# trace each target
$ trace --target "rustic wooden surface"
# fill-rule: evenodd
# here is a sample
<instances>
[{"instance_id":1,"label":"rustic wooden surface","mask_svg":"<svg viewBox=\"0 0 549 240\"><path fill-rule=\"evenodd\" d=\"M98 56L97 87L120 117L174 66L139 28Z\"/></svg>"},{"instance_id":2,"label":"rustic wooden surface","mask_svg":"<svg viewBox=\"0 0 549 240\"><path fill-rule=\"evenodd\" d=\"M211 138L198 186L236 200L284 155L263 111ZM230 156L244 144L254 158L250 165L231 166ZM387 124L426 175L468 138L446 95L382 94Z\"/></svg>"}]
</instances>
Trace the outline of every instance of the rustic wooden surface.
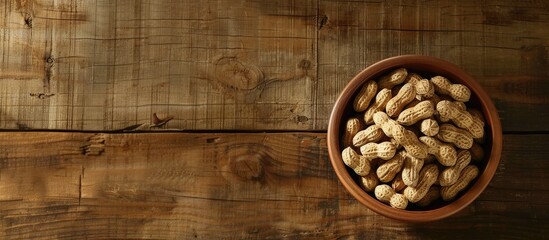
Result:
<instances>
[{"instance_id":1,"label":"rustic wooden surface","mask_svg":"<svg viewBox=\"0 0 549 240\"><path fill-rule=\"evenodd\" d=\"M0 7L0 55L0 98L1 102L0 127L10 129L115 130L150 121L152 113L175 117L166 127L180 129L257 129L320 130L325 129L332 104L348 80L366 66L384 58L401 54L424 54L446 59L464 68L486 88L500 109L504 128L509 131L549 131L544 119L548 118L549 72L547 49L548 42L549 2L545 1L377 1L295 1L287 0L265 1L174 1L166 0L112 1L103 0L79 1L2 0ZM535 113L536 118L522 118Z\"/></svg>"},{"instance_id":2,"label":"rustic wooden surface","mask_svg":"<svg viewBox=\"0 0 549 240\"><path fill-rule=\"evenodd\" d=\"M549 188L546 183L549 167L544 156L549 154L546 144L549 139L548 135L505 135L503 159L496 175L488 188L473 204L457 215L439 222L424 224L408 224L391 220L374 213L361 205L342 188L332 170L327 155L325 133L229 133L221 134L199 133L164 133L118 134L9 132L0 134L0 154L2 158L0 176L0 238L20 239L61 238L137 238L154 239L187 238L213 239L270 238L375 238L434 239L473 236L483 239L517 238L536 239L547 237L549 222ZM525 154L521 146L523 142L529 142L531 154Z\"/></svg>"},{"instance_id":3,"label":"rustic wooden surface","mask_svg":"<svg viewBox=\"0 0 549 240\"><path fill-rule=\"evenodd\" d=\"M549 2L542 0L517 1L505 0L477 1L417 1L237 0L233 1L107 0L0 0L0 130L0 193L0 239L298 239L302 238L341 239L438 239L443 238L518 239L547 239L549 226L549 166L547 162L549 134ZM439 57L457 64L477 79L493 99L501 117L504 133L503 157L495 177L486 190L471 206L451 218L428 224L409 224L385 218L363 207L344 190L331 169L327 155L325 133L332 104L349 79L365 67L381 59L400 54L421 54ZM147 133L150 129L164 132Z\"/></svg>"}]
</instances>

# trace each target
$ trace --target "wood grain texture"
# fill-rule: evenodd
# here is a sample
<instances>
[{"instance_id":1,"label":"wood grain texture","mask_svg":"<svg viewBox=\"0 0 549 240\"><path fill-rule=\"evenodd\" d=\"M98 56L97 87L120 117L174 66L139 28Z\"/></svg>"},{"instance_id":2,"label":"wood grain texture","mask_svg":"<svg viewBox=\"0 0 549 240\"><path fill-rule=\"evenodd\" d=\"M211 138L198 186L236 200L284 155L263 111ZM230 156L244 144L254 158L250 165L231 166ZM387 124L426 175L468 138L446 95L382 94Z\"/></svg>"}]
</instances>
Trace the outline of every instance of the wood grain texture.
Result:
<instances>
[{"instance_id":1,"label":"wood grain texture","mask_svg":"<svg viewBox=\"0 0 549 240\"><path fill-rule=\"evenodd\" d=\"M543 119L548 118L549 88L548 44L549 34L547 28L549 5L547 1L411 1L321 1L319 7L319 18L325 19L325 23L319 31L318 44L318 75L319 81L318 92L324 95L315 106L320 127L327 123L331 105L347 82L356 74L368 65L388 57L405 54L415 54L435 56L449 61L461 67L478 81L493 99L502 119L502 123L504 131L547 131L549 128Z\"/></svg>"},{"instance_id":2,"label":"wood grain texture","mask_svg":"<svg viewBox=\"0 0 549 240\"><path fill-rule=\"evenodd\" d=\"M425 54L446 59L462 67L482 84L496 103L506 131L548 131L548 125L542 120L548 117L549 73L547 47L549 40L547 27L549 6L546 1L343 1L294 1L286 0L266 1L247 0L229 1L201 1L141 0L137 1L75 0L1 0L0 7L0 128L13 129L116 130L139 124L149 124L153 113L175 117L165 127L179 129L247 129L321 130L326 128L332 105L347 82L364 67L384 58L401 54Z\"/></svg>"},{"instance_id":3,"label":"wood grain texture","mask_svg":"<svg viewBox=\"0 0 549 240\"><path fill-rule=\"evenodd\" d=\"M174 117L168 127L182 129L313 129L315 122L311 106L314 102L316 75L316 1L222 1L122 0L118 1L102 0L65 0L55 1L33 0L1 0L0 7L1 30L0 35L0 128L27 129L115 130L142 123L150 123L152 113Z\"/></svg>"},{"instance_id":4,"label":"wood grain texture","mask_svg":"<svg viewBox=\"0 0 549 240\"><path fill-rule=\"evenodd\" d=\"M115 0L0 0L0 129L35 129L88 130L101 132L0 132L0 239L381 239L466 239L541 239L548 235L549 223L548 134L549 128L545 120L549 117L548 2L542 0L422 1L237 0L233 1ZM502 161L494 178L484 193L468 208L451 218L428 224L407 224L382 217L362 206L344 190L333 173L327 155L325 132L332 105L347 82L363 68L381 59L400 54L422 54L443 58L460 66L476 78L497 104L505 132L529 134L505 134ZM110 130L146 130L161 127L169 129L206 130L201 133L115 133ZM255 132L273 129L318 132L216 133L216 130L251 130Z\"/></svg>"},{"instance_id":5,"label":"wood grain texture","mask_svg":"<svg viewBox=\"0 0 549 240\"><path fill-rule=\"evenodd\" d=\"M454 217L438 222L426 224L408 224L384 218L363 207L342 188L331 168L327 155L325 134L305 133L200 134L180 133L102 134L84 133L6 132L0 134L0 239L190 239L311 239L348 239L380 238L385 239L438 239L442 236L453 239L472 237L486 239L527 238L536 239L548 235L549 209L549 190L547 186L549 167L545 158L549 152L545 144L549 139L547 135L505 135L503 159L492 182L483 194L469 207Z\"/></svg>"}]
</instances>

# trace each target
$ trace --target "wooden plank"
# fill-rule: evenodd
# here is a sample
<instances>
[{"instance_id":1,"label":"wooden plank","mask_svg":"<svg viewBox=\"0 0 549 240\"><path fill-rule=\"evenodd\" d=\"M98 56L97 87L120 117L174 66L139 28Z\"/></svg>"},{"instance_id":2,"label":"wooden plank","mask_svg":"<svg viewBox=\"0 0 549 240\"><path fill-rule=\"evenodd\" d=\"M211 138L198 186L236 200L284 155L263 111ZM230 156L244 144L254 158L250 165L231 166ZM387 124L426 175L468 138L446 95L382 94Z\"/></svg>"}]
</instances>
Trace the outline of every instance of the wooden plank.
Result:
<instances>
[{"instance_id":1,"label":"wooden plank","mask_svg":"<svg viewBox=\"0 0 549 240\"><path fill-rule=\"evenodd\" d=\"M153 113L175 117L166 127L181 129L311 129L315 126L315 115L311 107L315 103L316 61L316 0L300 1L203 1L141 0L137 1L83 0L1 0L0 5L0 116L0 129L29 129L114 130L149 122Z\"/></svg>"},{"instance_id":2,"label":"wooden plank","mask_svg":"<svg viewBox=\"0 0 549 240\"><path fill-rule=\"evenodd\" d=\"M476 78L494 100L502 119L503 129L507 131L548 131L549 127L544 121L549 115L549 70L547 48L549 33L547 26L549 19L549 4L545 1L529 1L525 2L508 0L496 1L335 1L321 0L319 6L319 18L324 19L318 38L319 83L318 90L322 95L315 106L318 118L318 126L325 126L333 103L344 86L354 75L372 63L388 57L404 54L418 54L435 56L455 63Z\"/></svg>"},{"instance_id":3,"label":"wooden plank","mask_svg":"<svg viewBox=\"0 0 549 240\"><path fill-rule=\"evenodd\" d=\"M490 186L472 205L454 217L434 223L414 225L391 220L376 214L362 206L343 189L332 170L327 155L325 133L274 133L226 134L175 133L109 134L45 132L0 132L0 238L5 239L118 239L122 238L147 239L201 238L206 239L331 238L382 238L425 239L442 237L456 239L471 237L486 239L515 238L539 239L548 234L549 208L548 179L549 165L545 159L549 151L545 144L549 139L548 135L505 135L502 162Z\"/></svg>"},{"instance_id":4,"label":"wooden plank","mask_svg":"<svg viewBox=\"0 0 549 240\"><path fill-rule=\"evenodd\" d=\"M134 1L4 0L0 6L1 27L0 38L0 129L29 129L116 130L143 123L149 124L153 113L175 117L165 127L180 129L269 129L318 130L325 129L332 106L339 93L352 76L373 62L399 54L422 54L435 56L454 62L476 77L493 98L499 110L505 131L549 131L544 121L548 116L549 90L547 48L548 36L547 27L549 5L544 1L518 2L507 0L485 2L471 1L448 1L426 2L404 1L319 1L288 1L190 1L148 0ZM538 116L523 120L520 116Z\"/></svg>"}]
</instances>

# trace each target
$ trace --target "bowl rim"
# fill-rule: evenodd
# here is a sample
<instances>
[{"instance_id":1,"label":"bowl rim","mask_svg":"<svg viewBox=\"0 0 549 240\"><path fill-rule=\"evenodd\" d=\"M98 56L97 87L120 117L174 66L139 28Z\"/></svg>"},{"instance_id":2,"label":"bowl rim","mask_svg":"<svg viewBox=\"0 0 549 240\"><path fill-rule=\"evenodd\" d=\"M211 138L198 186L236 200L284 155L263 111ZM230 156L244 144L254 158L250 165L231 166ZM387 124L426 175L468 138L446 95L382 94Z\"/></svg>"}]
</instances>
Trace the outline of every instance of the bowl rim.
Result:
<instances>
[{"instance_id":1,"label":"bowl rim","mask_svg":"<svg viewBox=\"0 0 549 240\"><path fill-rule=\"evenodd\" d=\"M381 60L367 67L350 80L341 93L335 103L330 116L327 132L327 142L330 161L339 180L347 191L362 204L371 210L381 215L398 220L409 222L423 222L439 220L450 216L462 210L474 201L485 189L495 174L500 161L502 149L502 129L500 119L496 108L491 99L478 82L460 68L452 63L435 57L420 55L400 55ZM489 158L485 168L478 176L474 185L459 198L448 204L436 209L420 211L402 210L393 208L381 202L367 194L354 180L347 170L340 155L339 130L345 108L357 90L368 80L382 72L409 64L423 65L432 67L455 76L459 76L460 82L470 88L477 97L485 117L487 126L490 126L492 143Z\"/></svg>"}]
</instances>

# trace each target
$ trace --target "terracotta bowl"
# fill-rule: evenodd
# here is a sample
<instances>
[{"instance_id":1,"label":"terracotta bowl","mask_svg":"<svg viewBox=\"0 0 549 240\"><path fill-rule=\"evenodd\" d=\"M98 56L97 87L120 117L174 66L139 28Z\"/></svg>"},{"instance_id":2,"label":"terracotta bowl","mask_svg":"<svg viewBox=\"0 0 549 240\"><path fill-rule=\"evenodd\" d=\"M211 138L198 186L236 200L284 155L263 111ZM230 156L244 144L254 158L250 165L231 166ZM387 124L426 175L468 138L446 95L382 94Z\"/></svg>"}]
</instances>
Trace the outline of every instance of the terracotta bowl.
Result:
<instances>
[{"instance_id":1,"label":"terracotta bowl","mask_svg":"<svg viewBox=\"0 0 549 240\"><path fill-rule=\"evenodd\" d=\"M327 133L328 137L327 141L330 159L333 167L339 179L348 192L361 203L378 214L395 219L410 222L422 222L438 220L456 213L472 203L485 189L494 175L500 160L502 148L502 132L500 120L496 109L489 96L474 79L458 67L446 61L434 57L410 55L403 55L390 58L380 61L366 68L352 79L343 90L336 102L331 114ZM345 122L354 112L352 108L352 101L362 85L370 79L374 79L400 67L404 67L411 72L415 72L426 78L438 75L444 76L454 83L460 83L470 88L472 95L468 105L476 108L484 114L486 122L485 128L486 142L483 146L486 158L478 165L480 171L479 175L469 187L457 196L455 200L448 202L439 201L426 208L405 210L396 209L378 201L374 196L364 191L358 183L359 178L344 164L341 156L342 148L340 142L345 126Z\"/></svg>"}]
</instances>

